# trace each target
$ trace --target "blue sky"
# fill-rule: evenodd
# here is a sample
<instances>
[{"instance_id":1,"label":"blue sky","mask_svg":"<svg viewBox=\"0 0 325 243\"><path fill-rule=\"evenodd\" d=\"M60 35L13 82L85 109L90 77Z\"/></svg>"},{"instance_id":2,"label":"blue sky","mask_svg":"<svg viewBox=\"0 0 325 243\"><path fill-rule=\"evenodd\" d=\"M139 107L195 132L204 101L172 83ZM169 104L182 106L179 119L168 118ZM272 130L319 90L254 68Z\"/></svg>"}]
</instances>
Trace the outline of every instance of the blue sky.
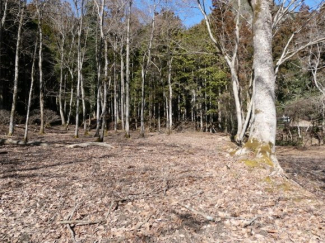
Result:
<instances>
[{"instance_id":1,"label":"blue sky","mask_svg":"<svg viewBox=\"0 0 325 243\"><path fill-rule=\"evenodd\" d=\"M173 8L174 10L181 19L186 27L190 27L194 25L199 23L203 18L203 17L200 11L197 6L196 0L181 0L179 1L169 1L174 5ZM134 0L134 5L138 7L138 8L145 7L152 3L154 1L150 0ZM210 7L212 7L212 0L205 0L205 3L207 11L209 12ZM73 7L73 0L66 0L64 1L70 2ZM175 3L178 2L180 3Z\"/></svg>"},{"instance_id":2,"label":"blue sky","mask_svg":"<svg viewBox=\"0 0 325 243\"><path fill-rule=\"evenodd\" d=\"M179 16L183 21L183 22L186 27L190 27L194 25L199 23L203 18L203 16L199 9L198 8L196 3L191 7L190 8L187 12L180 14L180 16ZM209 13L212 6L212 0L205 0L205 3L206 11Z\"/></svg>"}]
</instances>

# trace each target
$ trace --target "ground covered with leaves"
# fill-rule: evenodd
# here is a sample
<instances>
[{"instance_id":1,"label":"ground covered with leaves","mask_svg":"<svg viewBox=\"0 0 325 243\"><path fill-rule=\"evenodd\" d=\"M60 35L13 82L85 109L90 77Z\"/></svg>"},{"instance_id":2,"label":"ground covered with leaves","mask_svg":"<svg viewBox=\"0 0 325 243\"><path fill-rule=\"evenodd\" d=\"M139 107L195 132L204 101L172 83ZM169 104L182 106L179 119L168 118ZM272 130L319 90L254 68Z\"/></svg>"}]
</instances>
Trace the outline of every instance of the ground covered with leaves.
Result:
<instances>
[{"instance_id":1,"label":"ground covered with leaves","mask_svg":"<svg viewBox=\"0 0 325 243\"><path fill-rule=\"evenodd\" d=\"M263 165L253 165L229 154L235 147L226 135L194 132L174 133L168 135L161 133L148 133L145 138L139 138L136 132L128 139L124 138L123 133L108 132L104 142L112 147L93 146L72 148L67 145L94 141L92 134L74 140L72 132L68 132L57 127L47 129L47 133L42 136L32 132L32 139L47 142L41 146L0 145L0 242L239 242L325 242L325 197L324 188L325 178L324 153L318 156L308 150L300 151L293 149L279 149L279 158L289 178L270 175L271 169ZM17 127L18 140L24 128ZM318 147L316 151L322 151L325 147ZM3 127L1 134L6 133ZM309 160L314 156L316 160Z\"/></svg>"}]
</instances>

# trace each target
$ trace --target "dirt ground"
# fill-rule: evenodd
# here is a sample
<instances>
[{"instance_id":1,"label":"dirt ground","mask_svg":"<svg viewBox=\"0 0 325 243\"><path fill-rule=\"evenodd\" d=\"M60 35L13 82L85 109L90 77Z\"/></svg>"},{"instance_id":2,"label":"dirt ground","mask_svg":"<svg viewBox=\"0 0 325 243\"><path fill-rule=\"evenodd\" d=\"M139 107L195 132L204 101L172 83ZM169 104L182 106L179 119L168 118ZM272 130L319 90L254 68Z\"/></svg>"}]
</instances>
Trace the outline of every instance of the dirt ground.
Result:
<instances>
[{"instance_id":1,"label":"dirt ground","mask_svg":"<svg viewBox=\"0 0 325 243\"><path fill-rule=\"evenodd\" d=\"M272 176L271 169L265 166L254 166L228 154L235 147L225 134L213 134L194 132L175 133L168 135L161 133L147 133L146 138L138 138L138 133L133 133L130 139L125 139L123 133L110 131L105 138L105 143L110 144L111 148L95 146L70 148L66 145L90 141L94 141L92 134L74 140L72 131L65 132L59 127L46 129L46 134L38 135L35 128L31 128L31 139L46 142L49 146L0 145L0 242L325 242L325 154L324 147L311 147L304 151L286 147L278 148L278 157L289 178ZM15 139L21 139L23 128L17 126ZM7 127L0 127L0 138L6 138Z\"/></svg>"}]
</instances>

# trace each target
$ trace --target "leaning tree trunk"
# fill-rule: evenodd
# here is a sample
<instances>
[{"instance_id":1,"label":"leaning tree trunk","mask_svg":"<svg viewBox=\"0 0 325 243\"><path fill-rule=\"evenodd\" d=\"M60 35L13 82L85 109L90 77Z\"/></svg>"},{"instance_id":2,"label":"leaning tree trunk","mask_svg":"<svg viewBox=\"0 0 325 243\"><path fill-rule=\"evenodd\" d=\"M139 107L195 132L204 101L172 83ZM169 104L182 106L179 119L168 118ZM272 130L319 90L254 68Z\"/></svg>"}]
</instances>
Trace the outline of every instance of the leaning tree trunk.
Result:
<instances>
[{"instance_id":1,"label":"leaning tree trunk","mask_svg":"<svg viewBox=\"0 0 325 243\"><path fill-rule=\"evenodd\" d=\"M21 34L23 22L24 12L24 7L22 7L20 14L19 26L18 29L16 46L15 61L15 67L14 82L13 99L12 104L10 117L9 132L8 136L12 136L14 132L14 117L16 106L17 99L18 85L19 65L19 54L21 38Z\"/></svg>"},{"instance_id":2,"label":"leaning tree trunk","mask_svg":"<svg viewBox=\"0 0 325 243\"><path fill-rule=\"evenodd\" d=\"M27 109L26 119L25 126L24 139L24 143L27 143L28 141L28 126L30 115L30 110L32 99L32 95L34 82L35 64L36 57L37 51L37 41L35 44L35 48L33 57L31 73L31 82L29 94Z\"/></svg>"},{"instance_id":3,"label":"leaning tree trunk","mask_svg":"<svg viewBox=\"0 0 325 243\"><path fill-rule=\"evenodd\" d=\"M254 0L252 2L251 1L254 13L253 26L254 62L254 77L255 81L254 100L254 119L248 142L245 145L245 147L251 149L258 155L257 157L262 158L263 162L275 166L279 169L279 165L274 154L275 150L276 124L275 93L275 77L272 53L272 21L271 8L273 1L269 0Z\"/></svg>"}]
</instances>

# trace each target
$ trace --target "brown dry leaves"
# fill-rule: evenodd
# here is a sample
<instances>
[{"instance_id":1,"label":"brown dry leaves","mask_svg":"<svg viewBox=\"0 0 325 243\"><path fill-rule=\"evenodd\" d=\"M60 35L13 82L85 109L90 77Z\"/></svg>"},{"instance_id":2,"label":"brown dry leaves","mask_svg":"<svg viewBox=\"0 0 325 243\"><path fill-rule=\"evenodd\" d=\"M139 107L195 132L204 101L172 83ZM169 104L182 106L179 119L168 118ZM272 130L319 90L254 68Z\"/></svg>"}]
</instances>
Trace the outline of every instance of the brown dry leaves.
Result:
<instances>
[{"instance_id":1,"label":"brown dry leaves","mask_svg":"<svg viewBox=\"0 0 325 243\"><path fill-rule=\"evenodd\" d=\"M0 154L1 167L0 182L0 242L73 242L72 234L66 225L59 222L69 219L78 222L99 222L94 224L70 224L77 242L251 242L320 242L325 239L324 203L296 184L283 178L269 177L270 171L259 168L249 168L228 154L231 144L228 137L218 134L188 133L179 133L168 136L164 134L150 134L144 139L137 139L138 134L133 134L131 139L124 139L122 134L110 132L104 140L114 148L92 147L81 148L22 146L1 146L0 151L7 151L7 154ZM49 143L74 143L93 141L91 136L76 140L72 139L72 135L53 128L40 139ZM211 216L216 221L209 221L205 216ZM188 205L190 209L181 205Z\"/></svg>"}]
</instances>

